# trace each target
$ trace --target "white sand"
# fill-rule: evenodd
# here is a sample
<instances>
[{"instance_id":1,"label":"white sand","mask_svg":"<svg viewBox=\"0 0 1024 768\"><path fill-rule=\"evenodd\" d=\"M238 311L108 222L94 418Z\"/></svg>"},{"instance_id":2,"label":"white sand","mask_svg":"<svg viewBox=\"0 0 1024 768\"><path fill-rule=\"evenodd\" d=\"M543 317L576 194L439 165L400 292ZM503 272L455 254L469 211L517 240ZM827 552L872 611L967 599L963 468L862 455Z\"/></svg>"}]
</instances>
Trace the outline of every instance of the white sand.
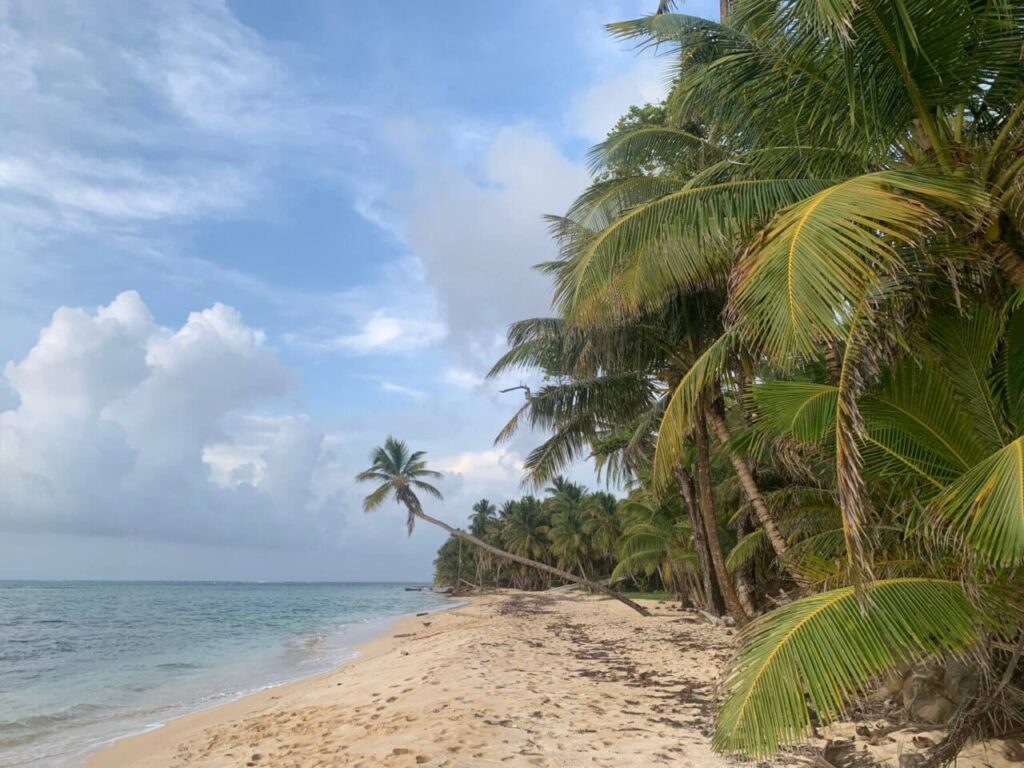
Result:
<instances>
[{"instance_id":1,"label":"white sand","mask_svg":"<svg viewBox=\"0 0 1024 768\"><path fill-rule=\"evenodd\" d=\"M711 720L711 688L732 639L726 632L665 606L647 620L614 601L578 596L500 595L474 599L471 605L443 613L403 620L385 637L361 647L361 657L331 672L252 695L233 703L177 719L157 730L120 741L89 759L89 768L270 766L274 768L332 766L376 768L394 766L725 766L729 761L711 752L707 735Z\"/></svg>"}]
</instances>

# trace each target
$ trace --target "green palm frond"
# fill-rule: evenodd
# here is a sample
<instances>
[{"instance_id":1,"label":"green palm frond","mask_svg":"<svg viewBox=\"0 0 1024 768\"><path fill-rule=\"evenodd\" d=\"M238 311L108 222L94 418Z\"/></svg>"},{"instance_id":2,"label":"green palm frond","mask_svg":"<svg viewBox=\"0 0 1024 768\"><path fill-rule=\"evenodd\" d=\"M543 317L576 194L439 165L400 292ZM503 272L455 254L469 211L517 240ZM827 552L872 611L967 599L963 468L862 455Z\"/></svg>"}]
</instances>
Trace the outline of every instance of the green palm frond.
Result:
<instances>
[{"instance_id":1,"label":"green palm frond","mask_svg":"<svg viewBox=\"0 0 1024 768\"><path fill-rule=\"evenodd\" d=\"M616 163L627 166L644 163L652 156L668 157L689 154L694 150L705 153L717 159L725 155L727 151L720 145L709 142L706 138L686 130L672 127L654 126L656 127L642 127L624 131L593 147L588 154L592 173Z\"/></svg>"},{"instance_id":2,"label":"green palm frond","mask_svg":"<svg viewBox=\"0 0 1024 768\"><path fill-rule=\"evenodd\" d=\"M997 567L1013 567L1024 564L1024 435L974 466L933 501L931 510L955 535Z\"/></svg>"},{"instance_id":3,"label":"green palm frond","mask_svg":"<svg viewBox=\"0 0 1024 768\"><path fill-rule=\"evenodd\" d=\"M930 653L963 653L979 638L980 614L958 582L908 578L866 583L862 603L850 587L807 597L768 613L742 630L742 651L730 665L723 685L724 697L713 740L715 748L755 757L767 757L783 745L795 743L813 734L810 710L825 724L842 714L845 704L878 675L905 661Z\"/></svg>"},{"instance_id":4,"label":"green palm frond","mask_svg":"<svg viewBox=\"0 0 1024 768\"><path fill-rule=\"evenodd\" d=\"M752 388L750 393L759 417L759 427L767 429L774 435L787 435L800 442L821 442L835 427L838 388L832 385L796 381L770 380L758 384Z\"/></svg>"},{"instance_id":5,"label":"green palm frond","mask_svg":"<svg viewBox=\"0 0 1024 768\"><path fill-rule=\"evenodd\" d=\"M1019 430L1024 430L1024 310L1018 309L1010 314L1006 327L1002 369L1004 398L1006 402L1007 414L1011 424ZM1024 289L1020 294L1024 297Z\"/></svg>"},{"instance_id":6,"label":"green palm frond","mask_svg":"<svg viewBox=\"0 0 1024 768\"><path fill-rule=\"evenodd\" d=\"M390 484L383 484L363 499L363 508L365 512L370 512L380 507L388 498L393 489Z\"/></svg>"},{"instance_id":7,"label":"green palm frond","mask_svg":"<svg viewBox=\"0 0 1024 768\"><path fill-rule=\"evenodd\" d=\"M412 480L410 484L417 489L426 493L436 499L443 500L443 494L437 488L430 484L420 480ZM431 473L431 476L441 477L441 473Z\"/></svg>"},{"instance_id":8,"label":"green palm frond","mask_svg":"<svg viewBox=\"0 0 1024 768\"><path fill-rule=\"evenodd\" d=\"M731 311L745 323L749 336L773 359L783 360L787 352L813 357L821 340L842 338L844 323L879 279L902 268L901 247L918 245L939 223L937 213L918 198L945 205L960 206L970 201L980 205L979 196L969 184L915 172L883 171L851 178L804 199L783 211L765 233L763 242L751 249L736 268Z\"/></svg>"},{"instance_id":9,"label":"green palm frond","mask_svg":"<svg viewBox=\"0 0 1024 768\"><path fill-rule=\"evenodd\" d=\"M826 182L810 179L734 179L696 178L680 185L678 189L628 209L607 226L590 233L560 232L562 260L566 266L556 276L555 299L559 306L574 307L589 285L605 285L617 273L641 254L664 245L666 238L678 236L677 222L686 221L698 227L707 243L728 242L736 233L736 226L769 220L776 211L824 187ZM702 278L700 286L709 282Z\"/></svg>"},{"instance_id":10,"label":"green palm frond","mask_svg":"<svg viewBox=\"0 0 1024 768\"><path fill-rule=\"evenodd\" d=\"M909 361L898 366L888 374L880 389L862 401L861 410L867 426L868 435L865 450L865 462L875 476L897 476L911 469L936 487L945 485L985 456L986 452L977 439L974 424L953 391L949 376L945 370L927 361L919 365Z\"/></svg>"},{"instance_id":11,"label":"green palm frond","mask_svg":"<svg viewBox=\"0 0 1024 768\"><path fill-rule=\"evenodd\" d=\"M975 432L989 451L1005 444L1002 415L994 394L992 377L994 356L1003 332L1003 319L999 313L980 305L975 305L971 316L944 315L934 319L931 330L933 342L942 359L946 374L960 398L961 406L967 410L975 424Z\"/></svg>"},{"instance_id":12,"label":"green palm frond","mask_svg":"<svg viewBox=\"0 0 1024 768\"><path fill-rule=\"evenodd\" d=\"M662 419L656 447L653 478L656 487L663 488L671 481L673 469L679 461L683 450L683 443L690 430L692 417L711 386L718 381L735 351L738 340L738 332L731 330L724 333L708 347L694 363L672 393Z\"/></svg>"},{"instance_id":13,"label":"green palm frond","mask_svg":"<svg viewBox=\"0 0 1024 768\"><path fill-rule=\"evenodd\" d=\"M758 529L741 538L728 554L726 561L726 566L730 573L734 573L746 564L754 562L761 554L772 551L762 528Z\"/></svg>"}]
</instances>

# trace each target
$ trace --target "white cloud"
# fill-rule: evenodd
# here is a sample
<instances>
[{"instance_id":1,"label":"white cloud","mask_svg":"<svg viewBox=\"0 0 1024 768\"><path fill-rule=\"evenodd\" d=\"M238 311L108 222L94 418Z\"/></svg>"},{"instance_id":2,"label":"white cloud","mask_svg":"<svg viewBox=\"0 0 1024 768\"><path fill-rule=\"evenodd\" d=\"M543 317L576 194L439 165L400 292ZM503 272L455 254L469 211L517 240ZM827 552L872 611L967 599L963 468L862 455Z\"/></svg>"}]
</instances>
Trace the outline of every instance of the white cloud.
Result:
<instances>
[{"instance_id":1,"label":"white cloud","mask_svg":"<svg viewBox=\"0 0 1024 768\"><path fill-rule=\"evenodd\" d=\"M476 374L469 370L459 367L449 367L445 371L442 377L444 383L463 389L474 389L484 384L485 380L482 376Z\"/></svg>"},{"instance_id":2,"label":"white cloud","mask_svg":"<svg viewBox=\"0 0 1024 768\"><path fill-rule=\"evenodd\" d=\"M563 212L588 181L584 167L567 159L551 139L531 126L519 125L502 128L493 134L478 167L467 170L451 164L424 163L418 170L417 183L407 206L406 241L423 265L426 280L436 291L446 317L450 336L461 348L490 363L502 344L506 327L513 320L549 313L549 280L535 272L531 266L554 256L554 248L543 215Z\"/></svg>"},{"instance_id":3,"label":"white cloud","mask_svg":"<svg viewBox=\"0 0 1024 768\"><path fill-rule=\"evenodd\" d=\"M0 116L5 141L0 160L0 227L17 234L21 247L36 246L62 235L89 234L115 244L128 233L146 232L175 220L238 215L269 191L268 177L287 158L289 171L326 146L352 145L350 123L357 113L310 92L317 87L309 78L299 81L279 52L239 21L223 1L188 0L170 5L152 0L117 0L100 6L68 0L40 3L29 0L8 0L0 5L0 70L7 86Z\"/></svg>"},{"instance_id":4,"label":"white cloud","mask_svg":"<svg viewBox=\"0 0 1024 768\"><path fill-rule=\"evenodd\" d=\"M573 131L591 141L602 141L616 122L631 106L657 102L664 98L667 92L665 80L665 61L647 57L636 59L634 64L624 72L593 83L574 97L569 112L569 124Z\"/></svg>"},{"instance_id":5,"label":"white cloud","mask_svg":"<svg viewBox=\"0 0 1024 768\"><path fill-rule=\"evenodd\" d=\"M503 447L498 447L475 452L465 452L437 459L435 465L439 470L461 477L465 483L473 485L485 485L518 483L523 469L522 458Z\"/></svg>"},{"instance_id":6,"label":"white cloud","mask_svg":"<svg viewBox=\"0 0 1024 768\"><path fill-rule=\"evenodd\" d=\"M427 319L394 316L387 310L377 310L363 320L358 330L352 333L318 338L294 337L290 340L313 349L343 351L362 354L375 353L395 353L419 350L434 344L446 337L447 331L443 323Z\"/></svg>"},{"instance_id":7,"label":"white cloud","mask_svg":"<svg viewBox=\"0 0 1024 768\"><path fill-rule=\"evenodd\" d=\"M379 381L380 388L386 392L397 394L416 400L424 400L428 395L425 391L411 387L384 380Z\"/></svg>"},{"instance_id":8,"label":"white cloud","mask_svg":"<svg viewBox=\"0 0 1024 768\"><path fill-rule=\"evenodd\" d=\"M256 417L253 410L289 392L294 378L265 346L261 332L246 326L236 310L220 304L192 314L177 331L156 325L140 295L128 291L94 312L64 307L57 310L32 349L20 362L8 362L4 375L19 404L0 413L0 526L5 529L132 535L174 539L276 543L315 539L333 532L342 519L336 510L339 472L333 452L325 450L324 434L303 416Z\"/></svg>"}]
</instances>

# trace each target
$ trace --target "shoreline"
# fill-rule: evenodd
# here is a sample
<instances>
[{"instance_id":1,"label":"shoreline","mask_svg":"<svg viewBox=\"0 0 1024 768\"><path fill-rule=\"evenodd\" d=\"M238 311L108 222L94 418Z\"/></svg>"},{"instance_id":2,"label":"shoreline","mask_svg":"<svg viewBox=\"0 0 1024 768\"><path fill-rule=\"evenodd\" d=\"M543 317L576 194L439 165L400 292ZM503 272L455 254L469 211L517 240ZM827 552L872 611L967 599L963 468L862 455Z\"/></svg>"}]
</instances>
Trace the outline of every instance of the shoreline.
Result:
<instances>
[{"instance_id":1,"label":"shoreline","mask_svg":"<svg viewBox=\"0 0 1024 768\"><path fill-rule=\"evenodd\" d=\"M354 648L358 655L331 670L250 694L234 701L175 718L156 729L123 738L87 757L87 768L157 768L263 766L306 768L317 766L570 766L729 765L731 761L709 750L711 689L731 639L729 631L708 625L670 606L656 605L652 619L641 618L618 603L591 596L504 592L468 598L462 605L398 619L383 634Z\"/></svg>"},{"instance_id":2,"label":"shoreline","mask_svg":"<svg viewBox=\"0 0 1024 768\"><path fill-rule=\"evenodd\" d=\"M471 598L452 598L452 603L425 609L419 612L382 617L378 628L371 636L353 644L348 650L348 656L336 662L327 669L268 684L256 689L238 692L219 702L176 714L163 721L116 736L75 756L68 766L83 766L87 768L128 765L121 756L121 745L166 732L172 738L195 727L202 728L237 717L244 717L250 709L256 710L280 697L274 693L293 686L312 683L319 679L336 674L344 668L357 662L375 650L378 644L386 643L391 633L412 620L462 608ZM111 756L108 764L108 752Z\"/></svg>"}]
</instances>

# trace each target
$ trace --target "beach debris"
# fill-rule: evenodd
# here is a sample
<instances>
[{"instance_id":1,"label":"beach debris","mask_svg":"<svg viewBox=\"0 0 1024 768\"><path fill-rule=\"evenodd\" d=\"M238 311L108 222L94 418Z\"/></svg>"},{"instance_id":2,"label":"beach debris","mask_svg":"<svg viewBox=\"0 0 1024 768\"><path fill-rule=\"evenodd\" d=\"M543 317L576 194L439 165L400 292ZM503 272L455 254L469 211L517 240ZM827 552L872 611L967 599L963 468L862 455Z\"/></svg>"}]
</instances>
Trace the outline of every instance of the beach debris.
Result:
<instances>
[{"instance_id":1,"label":"beach debris","mask_svg":"<svg viewBox=\"0 0 1024 768\"><path fill-rule=\"evenodd\" d=\"M1004 757L1011 762L1024 762L1024 746L1021 742L1014 738L1008 738L1004 740L1003 749Z\"/></svg>"}]
</instances>

